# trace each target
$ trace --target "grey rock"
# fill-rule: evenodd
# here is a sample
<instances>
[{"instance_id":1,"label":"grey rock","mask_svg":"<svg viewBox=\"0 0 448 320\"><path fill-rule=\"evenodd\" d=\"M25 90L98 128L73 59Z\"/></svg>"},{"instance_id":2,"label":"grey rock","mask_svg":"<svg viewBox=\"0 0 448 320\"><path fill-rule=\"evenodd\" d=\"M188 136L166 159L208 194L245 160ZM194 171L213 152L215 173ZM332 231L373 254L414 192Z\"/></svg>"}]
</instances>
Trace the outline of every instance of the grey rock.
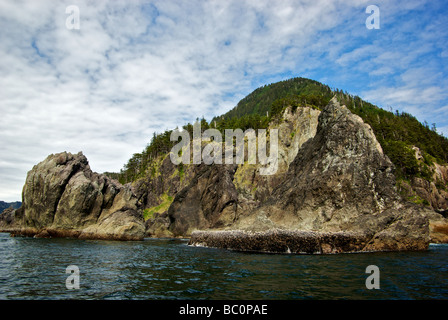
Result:
<instances>
[{"instance_id":1,"label":"grey rock","mask_svg":"<svg viewBox=\"0 0 448 320\"><path fill-rule=\"evenodd\" d=\"M75 155L64 152L48 156L45 160L32 168L28 173L22 194L22 207L15 212L14 221L7 226L0 226L4 230L15 234L34 235L38 237L70 237L96 239L135 240L143 239L145 230L143 218L136 199L129 187L124 186L106 176L92 172L86 158L81 152Z\"/></svg>"},{"instance_id":2,"label":"grey rock","mask_svg":"<svg viewBox=\"0 0 448 320\"><path fill-rule=\"evenodd\" d=\"M238 230L230 231L197 231L193 232L189 241L189 246L202 246L220 248L224 248L230 250L250 252L277 253L290 254L328 254L348 252L358 252L362 251L368 238L365 235L348 232L327 233L310 231L304 231L277 229L271 229L266 231L254 232Z\"/></svg>"},{"instance_id":3,"label":"grey rock","mask_svg":"<svg viewBox=\"0 0 448 320\"><path fill-rule=\"evenodd\" d=\"M200 164L195 169L196 173L189 185L177 193L168 211L170 222L169 230L176 236L189 236L193 230L208 228L218 228L228 226L232 224L236 218L237 210L238 193L232 181L236 169L236 165L210 165Z\"/></svg>"}]
</instances>

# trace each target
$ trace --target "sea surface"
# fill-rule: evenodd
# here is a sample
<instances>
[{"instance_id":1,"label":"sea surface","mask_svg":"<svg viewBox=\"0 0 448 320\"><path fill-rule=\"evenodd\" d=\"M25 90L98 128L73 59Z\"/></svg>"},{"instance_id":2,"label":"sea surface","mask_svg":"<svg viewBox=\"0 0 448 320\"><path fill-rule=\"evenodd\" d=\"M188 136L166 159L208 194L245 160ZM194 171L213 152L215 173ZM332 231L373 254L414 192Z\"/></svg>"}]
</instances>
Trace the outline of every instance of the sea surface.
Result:
<instances>
[{"instance_id":1,"label":"sea surface","mask_svg":"<svg viewBox=\"0 0 448 320\"><path fill-rule=\"evenodd\" d=\"M66 239L39 239L20 237L13 238L4 233L0 233L0 300L31 299L71 299L92 300L115 299L125 300L158 299L221 299L240 300L361 299L377 300L392 299L448 299L448 245L431 245L427 252L369 253L326 255L284 255L243 253L211 248L189 247L186 239L147 239L143 241L127 242ZM365 271L370 264L379 268L379 289L366 289L366 281L371 274ZM66 281L74 275L67 273L67 266L77 265L79 272L79 289L68 289ZM68 285L73 287L74 282L70 280Z\"/></svg>"}]
</instances>

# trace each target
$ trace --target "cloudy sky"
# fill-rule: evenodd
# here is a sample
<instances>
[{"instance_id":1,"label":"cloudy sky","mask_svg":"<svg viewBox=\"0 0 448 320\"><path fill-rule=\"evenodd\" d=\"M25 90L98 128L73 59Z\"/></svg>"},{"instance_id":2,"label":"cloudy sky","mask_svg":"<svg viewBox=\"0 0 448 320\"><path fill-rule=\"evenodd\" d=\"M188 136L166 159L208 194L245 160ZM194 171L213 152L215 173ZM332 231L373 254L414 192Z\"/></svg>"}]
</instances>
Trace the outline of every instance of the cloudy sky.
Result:
<instances>
[{"instance_id":1,"label":"cloudy sky","mask_svg":"<svg viewBox=\"0 0 448 320\"><path fill-rule=\"evenodd\" d=\"M176 127L203 116L208 120L231 109L242 98L260 86L293 77L307 77L360 96L386 109L410 112L423 122L436 123L438 131L448 135L448 5L445 0L435 1L289 0L143 1L90 1L0 0L0 201L21 201L21 192L27 172L50 153L84 151L94 172L119 171L132 154L143 150L153 133ZM369 5L376 5L380 11L380 29L367 29L365 20L371 15L365 11ZM65 11L70 5L79 8L79 28L71 29L73 11Z\"/></svg>"}]
</instances>

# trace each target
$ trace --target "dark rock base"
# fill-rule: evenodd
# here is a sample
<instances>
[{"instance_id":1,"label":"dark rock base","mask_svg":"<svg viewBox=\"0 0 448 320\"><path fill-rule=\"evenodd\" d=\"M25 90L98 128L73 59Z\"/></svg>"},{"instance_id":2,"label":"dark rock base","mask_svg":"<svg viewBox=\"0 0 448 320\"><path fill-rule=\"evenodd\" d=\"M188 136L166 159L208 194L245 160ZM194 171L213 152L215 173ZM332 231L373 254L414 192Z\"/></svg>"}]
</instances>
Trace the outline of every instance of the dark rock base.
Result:
<instances>
[{"instance_id":1,"label":"dark rock base","mask_svg":"<svg viewBox=\"0 0 448 320\"><path fill-rule=\"evenodd\" d=\"M384 247L372 245L372 237L367 235L350 232L319 232L275 229L263 232L231 231L197 231L193 232L190 238L189 245L224 249L247 252L295 254L324 254L347 253L363 252L386 251L398 251L407 250L407 248L390 246ZM423 246L417 248L423 250L428 249Z\"/></svg>"},{"instance_id":2,"label":"dark rock base","mask_svg":"<svg viewBox=\"0 0 448 320\"><path fill-rule=\"evenodd\" d=\"M292 231L276 229L263 232L229 231L196 231L192 233L189 244L193 246L200 246L229 249L230 250L254 252L276 253L315 254L323 254L362 251L365 245L368 240L366 236L345 232L325 233L306 231Z\"/></svg>"}]
</instances>

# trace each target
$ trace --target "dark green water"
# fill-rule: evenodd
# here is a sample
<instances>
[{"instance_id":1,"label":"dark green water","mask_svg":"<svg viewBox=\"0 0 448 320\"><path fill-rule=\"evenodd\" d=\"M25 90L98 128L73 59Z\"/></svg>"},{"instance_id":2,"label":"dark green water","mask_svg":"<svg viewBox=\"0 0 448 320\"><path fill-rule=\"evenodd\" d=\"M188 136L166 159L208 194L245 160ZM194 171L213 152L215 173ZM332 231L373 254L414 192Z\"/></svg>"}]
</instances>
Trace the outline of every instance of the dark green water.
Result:
<instances>
[{"instance_id":1,"label":"dark green water","mask_svg":"<svg viewBox=\"0 0 448 320\"><path fill-rule=\"evenodd\" d=\"M326 255L273 255L240 253L217 249L189 247L186 240L149 239L141 242L127 242L57 239L10 238L8 234L0 234L0 299L238 299L425 299L448 299L448 245L431 245L427 252L377 253ZM377 265L380 270L380 289L367 290L365 283L368 276L365 272L368 265ZM80 288L71 290L66 289L66 267L75 264L80 270Z\"/></svg>"}]
</instances>

